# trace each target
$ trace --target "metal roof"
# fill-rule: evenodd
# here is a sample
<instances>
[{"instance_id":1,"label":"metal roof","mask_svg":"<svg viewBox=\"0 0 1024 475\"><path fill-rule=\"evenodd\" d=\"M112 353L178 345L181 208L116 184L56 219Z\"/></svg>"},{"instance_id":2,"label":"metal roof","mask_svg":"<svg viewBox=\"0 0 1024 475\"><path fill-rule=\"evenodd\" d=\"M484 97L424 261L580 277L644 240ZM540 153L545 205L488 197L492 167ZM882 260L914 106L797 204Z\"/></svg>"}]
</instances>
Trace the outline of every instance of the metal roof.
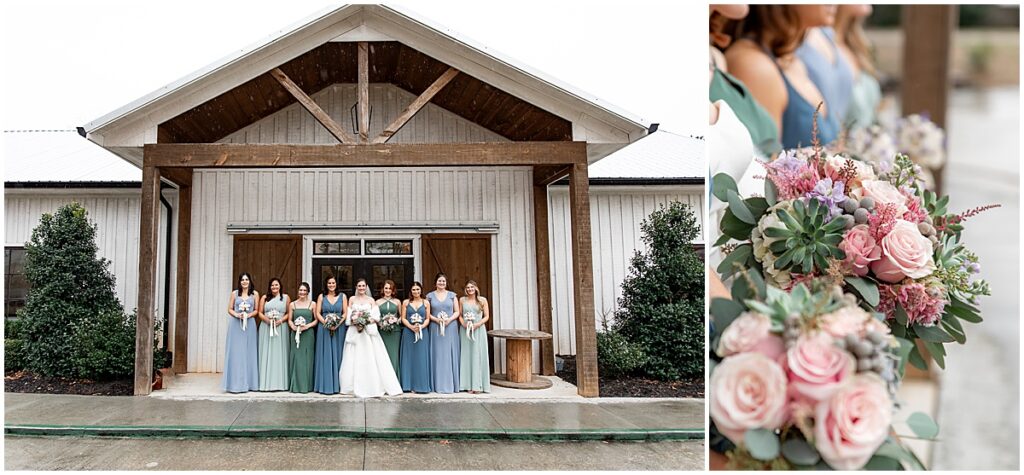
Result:
<instances>
[{"instance_id":1,"label":"metal roof","mask_svg":"<svg viewBox=\"0 0 1024 475\"><path fill-rule=\"evenodd\" d=\"M142 170L124 161L109 151L82 137L73 129L60 130L3 130L4 148L4 183L55 182L141 182Z\"/></svg>"},{"instance_id":2,"label":"metal roof","mask_svg":"<svg viewBox=\"0 0 1024 475\"><path fill-rule=\"evenodd\" d=\"M597 162L589 167L589 178L594 179L610 178L623 179L646 179L685 178L704 179L708 173L705 158L705 143L702 139L680 135L670 132L660 130L646 136Z\"/></svg>"}]
</instances>

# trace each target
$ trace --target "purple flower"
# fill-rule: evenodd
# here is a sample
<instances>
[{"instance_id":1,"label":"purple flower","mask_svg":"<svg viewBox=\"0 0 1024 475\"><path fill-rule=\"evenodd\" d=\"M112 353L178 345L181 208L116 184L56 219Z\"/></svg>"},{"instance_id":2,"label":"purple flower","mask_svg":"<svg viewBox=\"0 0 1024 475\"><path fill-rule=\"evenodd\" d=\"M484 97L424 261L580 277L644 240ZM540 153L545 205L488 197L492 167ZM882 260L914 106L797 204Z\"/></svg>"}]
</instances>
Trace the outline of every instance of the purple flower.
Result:
<instances>
[{"instance_id":1,"label":"purple flower","mask_svg":"<svg viewBox=\"0 0 1024 475\"><path fill-rule=\"evenodd\" d=\"M809 199L816 199L828 209L827 221L831 220L842 213L840 206L846 199L844 182L840 181L834 181L830 178L825 178L818 181L814 188L805 196Z\"/></svg>"}]
</instances>

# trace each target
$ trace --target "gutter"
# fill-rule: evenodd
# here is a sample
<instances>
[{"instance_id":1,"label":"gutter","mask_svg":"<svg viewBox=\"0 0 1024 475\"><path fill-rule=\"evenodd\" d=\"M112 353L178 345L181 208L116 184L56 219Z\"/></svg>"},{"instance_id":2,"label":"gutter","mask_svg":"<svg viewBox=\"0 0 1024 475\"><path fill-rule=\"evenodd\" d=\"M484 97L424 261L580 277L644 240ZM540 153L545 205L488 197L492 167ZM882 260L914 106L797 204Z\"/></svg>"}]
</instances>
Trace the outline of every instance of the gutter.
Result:
<instances>
[{"instance_id":1,"label":"gutter","mask_svg":"<svg viewBox=\"0 0 1024 475\"><path fill-rule=\"evenodd\" d=\"M167 245L165 256L164 285L163 320L163 347L164 351L168 351L169 325L169 309L171 276L170 269L171 264L172 226L172 208L169 202L165 198L162 193L164 189L173 188L169 185L161 183L160 191L159 195L161 204L164 206L167 212L167 220L165 241Z\"/></svg>"}]
</instances>

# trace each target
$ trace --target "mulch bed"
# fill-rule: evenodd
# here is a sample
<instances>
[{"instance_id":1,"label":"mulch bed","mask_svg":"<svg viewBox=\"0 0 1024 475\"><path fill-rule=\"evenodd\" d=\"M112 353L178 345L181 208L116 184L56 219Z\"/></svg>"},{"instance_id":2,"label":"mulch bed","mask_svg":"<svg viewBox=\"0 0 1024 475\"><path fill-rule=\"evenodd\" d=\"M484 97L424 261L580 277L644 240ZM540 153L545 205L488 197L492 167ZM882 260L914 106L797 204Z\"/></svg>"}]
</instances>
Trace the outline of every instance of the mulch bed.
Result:
<instances>
[{"instance_id":1,"label":"mulch bed","mask_svg":"<svg viewBox=\"0 0 1024 475\"><path fill-rule=\"evenodd\" d=\"M599 397L649 397L653 398L674 397L704 398L704 377L665 382L636 376L620 376L612 378L599 373ZM575 356L558 356L564 360L563 369L555 374L560 378L572 384L576 384Z\"/></svg>"},{"instance_id":2,"label":"mulch bed","mask_svg":"<svg viewBox=\"0 0 1024 475\"><path fill-rule=\"evenodd\" d=\"M134 381L130 379L107 381L95 381L84 379L76 379L41 376L25 371L5 372L4 391L14 393L39 393L62 394L115 396L132 395L134 391Z\"/></svg>"}]
</instances>

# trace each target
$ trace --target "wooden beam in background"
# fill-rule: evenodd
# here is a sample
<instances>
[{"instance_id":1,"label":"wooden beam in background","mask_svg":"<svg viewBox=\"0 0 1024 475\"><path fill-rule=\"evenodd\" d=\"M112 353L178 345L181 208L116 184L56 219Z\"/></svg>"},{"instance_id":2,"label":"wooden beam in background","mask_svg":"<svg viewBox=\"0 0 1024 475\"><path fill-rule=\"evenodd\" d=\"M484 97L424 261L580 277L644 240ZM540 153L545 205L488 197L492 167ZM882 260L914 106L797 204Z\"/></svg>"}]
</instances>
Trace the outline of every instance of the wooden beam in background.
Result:
<instances>
[{"instance_id":1,"label":"wooden beam in background","mask_svg":"<svg viewBox=\"0 0 1024 475\"><path fill-rule=\"evenodd\" d=\"M368 143L368 133L370 120L369 113L369 73L368 46L367 42L359 42L357 48L358 70L358 116L359 122L358 129L359 139L360 143Z\"/></svg>"},{"instance_id":2,"label":"wooden beam in background","mask_svg":"<svg viewBox=\"0 0 1024 475\"><path fill-rule=\"evenodd\" d=\"M575 163L586 163L586 142L490 142L492 143L426 144L306 145L274 144L146 144L143 151L154 166L170 168L255 168L278 167L363 167L386 166L563 166Z\"/></svg>"},{"instance_id":3,"label":"wooden beam in background","mask_svg":"<svg viewBox=\"0 0 1024 475\"><path fill-rule=\"evenodd\" d=\"M282 71L278 68L274 68L270 73L314 118L342 143L347 144L352 144L356 143L356 139L349 134L338 124L304 92Z\"/></svg>"},{"instance_id":4,"label":"wooden beam in background","mask_svg":"<svg viewBox=\"0 0 1024 475\"><path fill-rule=\"evenodd\" d=\"M439 92L453 79L458 75L459 71L454 68L450 68L437 79L398 116L393 120L373 142L375 144L381 144L385 143L396 133L414 116Z\"/></svg>"},{"instance_id":5,"label":"wooden beam in background","mask_svg":"<svg viewBox=\"0 0 1024 475\"><path fill-rule=\"evenodd\" d=\"M191 185L193 175L191 170L177 169L162 169L160 172L162 177L167 178L180 187L190 187Z\"/></svg>"},{"instance_id":6,"label":"wooden beam in background","mask_svg":"<svg viewBox=\"0 0 1024 475\"><path fill-rule=\"evenodd\" d=\"M175 327L173 359L172 367L174 372L178 374L187 372L189 309L190 238L191 214L192 207L191 202L192 186L180 186L178 193L178 211L176 284ZM190 183L193 169L180 169L174 171L188 174Z\"/></svg>"},{"instance_id":7,"label":"wooden beam in background","mask_svg":"<svg viewBox=\"0 0 1024 475\"><path fill-rule=\"evenodd\" d=\"M536 263L538 298L539 322L539 330L553 335L552 309L551 298L552 290L550 268L549 233L548 220L548 198L546 185L533 185L533 202L534 206ZM540 341L540 374L549 376L555 374L555 365L553 343L553 339L545 339Z\"/></svg>"},{"instance_id":8,"label":"wooden beam in background","mask_svg":"<svg viewBox=\"0 0 1024 475\"><path fill-rule=\"evenodd\" d=\"M534 167L534 185L541 185L546 186L557 181L570 173L572 166L568 165L569 166L560 166L538 167Z\"/></svg>"},{"instance_id":9,"label":"wooden beam in background","mask_svg":"<svg viewBox=\"0 0 1024 475\"><path fill-rule=\"evenodd\" d=\"M594 300L594 288L590 212L588 165L585 158L571 169L569 187L573 280L573 294L576 343L577 386L579 395L586 397L599 397L599 389Z\"/></svg>"},{"instance_id":10,"label":"wooden beam in background","mask_svg":"<svg viewBox=\"0 0 1024 475\"><path fill-rule=\"evenodd\" d=\"M153 356L155 305L159 247L158 238L160 207L159 202L160 184L160 170L150 164L144 154L141 194L138 289L136 332L136 346L134 388L134 395L148 395L152 392L153 374Z\"/></svg>"}]
</instances>

